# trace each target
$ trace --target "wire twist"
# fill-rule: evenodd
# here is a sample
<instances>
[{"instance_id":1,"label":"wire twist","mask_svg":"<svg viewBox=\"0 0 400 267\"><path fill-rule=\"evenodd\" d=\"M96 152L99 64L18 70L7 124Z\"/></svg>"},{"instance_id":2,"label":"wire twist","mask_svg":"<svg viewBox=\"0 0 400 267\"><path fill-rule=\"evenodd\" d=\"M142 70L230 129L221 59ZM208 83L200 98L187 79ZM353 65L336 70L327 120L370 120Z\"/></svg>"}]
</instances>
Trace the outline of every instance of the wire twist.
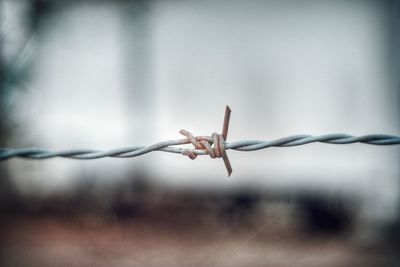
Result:
<instances>
[{"instance_id":1,"label":"wire twist","mask_svg":"<svg viewBox=\"0 0 400 267\"><path fill-rule=\"evenodd\" d=\"M59 157L75 159L94 159L107 157L122 158L128 158L140 156L154 151L158 151L181 154L187 156L191 159L195 159L199 155L208 155L212 158L222 158L228 172L228 176L231 174L232 170L226 151L230 149L238 151L254 151L264 149L271 147L290 147L303 145L317 142L331 144L341 144L362 143L372 145L400 145L400 136L379 134L374 134L359 136L354 136L342 133L338 133L314 136L312 135L294 135L270 141L260 140L248 140L233 142L226 142L231 111L227 105L225 112L224 124L221 134L214 133L210 136L195 136L188 131L183 129L178 131L187 138L159 142L149 146L135 146L119 148L106 151L87 149L82 149L55 151L39 148L23 148L19 149L11 148L0 148L0 160L6 160L17 157L28 159L46 159L55 157ZM176 147L185 144L192 144L195 148L191 148Z\"/></svg>"}]
</instances>

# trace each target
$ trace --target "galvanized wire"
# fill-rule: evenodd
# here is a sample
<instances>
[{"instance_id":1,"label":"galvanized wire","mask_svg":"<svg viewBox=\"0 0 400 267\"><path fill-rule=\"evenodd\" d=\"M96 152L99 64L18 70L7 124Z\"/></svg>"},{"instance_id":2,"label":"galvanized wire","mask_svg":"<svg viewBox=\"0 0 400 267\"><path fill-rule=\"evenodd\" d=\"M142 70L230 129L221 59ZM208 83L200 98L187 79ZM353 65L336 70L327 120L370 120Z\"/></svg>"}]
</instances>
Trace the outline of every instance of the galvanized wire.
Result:
<instances>
[{"instance_id":1,"label":"galvanized wire","mask_svg":"<svg viewBox=\"0 0 400 267\"><path fill-rule=\"evenodd\" d=\"M130 158L140 156L151 152L158 151L181 154L188 150L192 152L196 155L209 155L206 149L190 149L182 147L175 147L177 146L191 143L187 137L182 139L170 140L161 142L148 146L135 146L119 148L105 151L88 149L80 149L56 151L40 148L24 148L20 149L10 148L0 148L0 160L7 160L15 157L30 159L45 159L57 157L76 159L94 159L106 157L123 158ZM346 134L337 133L335 134L330 134L314 136L310 135L294 135L269 141L259 140L248 140L233 142L224 142L225 150L248 151L254 151L264 149L271 147L290 147L303 145L317 142L337 145L342 144L362 143L372 145L400 145L400 136L377 134L358 136L354 136ZM213 142L212 138L207 136L198 136L195 140L205 140L212 144Z\"/></svg>"},{"instance_id":2,"label":"galvanized wire","mask_svg":"<svg viewBox=\"0 0 400 267\"><path fill-rule=\"evenodd\" d=\"M94 159L107 157L122 158L128 158L140 156L151 152L158 151L181 154L187 156L193 160L199 155L208 155L212 158L222 158L229 177L233 171L226 150L230 149L240 151L254 151L264 149L271 147L292 147L316 142L332 144L342 144L361 143L373 145L396 145L400 144L400 136L377 134L358 136L354 136L346 134L331 134L315 136L309 135L294 135L270 141L258 140L247 140L235 142L226 142L227 139L231 109L226 105L224 120L221 134L214 133L210 136L195 136L187 130L179 130L180 134L184 135L187 138L163 141L149 146L135 146L119 148L105 151L88 149L64 150L56 151L39 148L24 148L20 149L10 148L0 148L0 160L5 160L18 157L29 159L45 159L57 157L76 159ZM195 147L193 148L176 147L190 143Z\"/></svg>"}]
</instances>

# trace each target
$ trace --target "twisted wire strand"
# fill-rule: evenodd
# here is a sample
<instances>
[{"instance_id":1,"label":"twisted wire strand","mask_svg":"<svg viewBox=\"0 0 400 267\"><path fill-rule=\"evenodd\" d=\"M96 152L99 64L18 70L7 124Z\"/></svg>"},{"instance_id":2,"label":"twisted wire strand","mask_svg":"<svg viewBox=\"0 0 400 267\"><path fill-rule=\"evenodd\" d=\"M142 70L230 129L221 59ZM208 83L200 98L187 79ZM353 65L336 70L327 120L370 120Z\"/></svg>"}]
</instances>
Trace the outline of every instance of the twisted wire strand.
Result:
<instances>
[{"instance_id":1,"label":"twisted wire strand","mask_svg":"<svg viewBox=\"0 0 400 267\"><path fill-rule=\"evenodd\" d=\"M45 159L57 157L76 159L94 159L107 157L122 158L130 158L140 156L151 152L158 151L181 154L186 155L188 151L196 155L210 155L210 150L201 148L190 149L176 146L193 143L188 137L183 139L169 140L161 142L148 146L135 146L119 148L105 151L88 149L81 149L56 151L40 148L24 148L20 149L8 148L0 148L0 160L7 160L15 157L30 159ZM233 142L222 142L226 150L232 149L238 151L254 151L264 149L271 147L290 147L303 145L317 142L331 144L343 144L362 143L372 145L400 145L400 136L378 134L374 134L359 136L354 136L346 134L337 133L315 136L309 135L294 135L269 141L261 140L248 140ZM209 136L197 136L193 137L202 144L200 141L204 141L209 142L210 146L214 144L214 139Z\"/></svg>"}]
</instances>

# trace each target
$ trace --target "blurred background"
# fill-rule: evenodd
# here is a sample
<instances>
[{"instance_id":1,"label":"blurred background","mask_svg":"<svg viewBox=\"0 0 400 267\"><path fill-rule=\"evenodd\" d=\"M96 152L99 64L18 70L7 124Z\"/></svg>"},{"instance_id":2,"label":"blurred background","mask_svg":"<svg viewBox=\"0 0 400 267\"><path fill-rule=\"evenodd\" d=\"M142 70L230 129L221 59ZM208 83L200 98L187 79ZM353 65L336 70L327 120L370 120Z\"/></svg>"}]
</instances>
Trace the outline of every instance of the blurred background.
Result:
<instances>
[{"instance_id":1,"label":"blurred background","mask_svg":"<svg viewBox=\"0 0 400 267\"><path fill-rule=\"evenodd\" d=\"M106 149L136 145L147 145L164 140L180 138L178 129L185 128L197 135L208 135L221 129L225 105L230 104L232 112L228 141L251 139L269 140L295 134L321 134L341 132L357 135L376 133L400 135L400 5L398 1L360 0L340 1L289 0L281 1L251 1L69 0L0 0L0 147L42 147L56 150L77 148ZM310 144L291 148L271 148L251 153L228 151L234 172L228 180L222 161L201 157L193 161L179 155L156 152L132 159L108 158L84 161L66 159L32 160L13 159L0 163L0 266L353 266L400 266L400 148L355 144L343 146Z\"/></svg>"}]
</instances>

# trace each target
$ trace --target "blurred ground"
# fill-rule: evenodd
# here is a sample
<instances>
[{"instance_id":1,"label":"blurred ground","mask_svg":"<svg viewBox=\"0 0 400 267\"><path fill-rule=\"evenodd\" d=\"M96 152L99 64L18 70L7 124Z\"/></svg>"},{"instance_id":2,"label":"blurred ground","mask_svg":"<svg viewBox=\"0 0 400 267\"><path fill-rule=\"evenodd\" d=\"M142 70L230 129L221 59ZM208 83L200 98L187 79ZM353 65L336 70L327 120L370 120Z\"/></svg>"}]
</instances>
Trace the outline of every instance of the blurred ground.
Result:
<instances>
[{"instance_id":1,"label":"blurred ground","mask_svg":"<svg viewBox=\"0 0 400 267\"><path fill-rule=\"evenodd\" d=\"M250 201L235 201L236 205L222 204L212 199L207 200L194 197L182 196L172 200L164 199L152 204L142 205L142 209L134 209L135 205L117 205L111 213L95 209L77 213L60 210L50 209L21 214L16 213L10 214L2 219L2 259L1 266L400 266L400 256L396 250L382 245L361 245L350 238L346 231L337 231L321 234L303 232L300 220L295 220L292 216L300 216L299 209L290 204L269 202L258 205L254 208ZM77 203L72 209L81 210L81 206Z\"/></svg>"}]
</instances>

